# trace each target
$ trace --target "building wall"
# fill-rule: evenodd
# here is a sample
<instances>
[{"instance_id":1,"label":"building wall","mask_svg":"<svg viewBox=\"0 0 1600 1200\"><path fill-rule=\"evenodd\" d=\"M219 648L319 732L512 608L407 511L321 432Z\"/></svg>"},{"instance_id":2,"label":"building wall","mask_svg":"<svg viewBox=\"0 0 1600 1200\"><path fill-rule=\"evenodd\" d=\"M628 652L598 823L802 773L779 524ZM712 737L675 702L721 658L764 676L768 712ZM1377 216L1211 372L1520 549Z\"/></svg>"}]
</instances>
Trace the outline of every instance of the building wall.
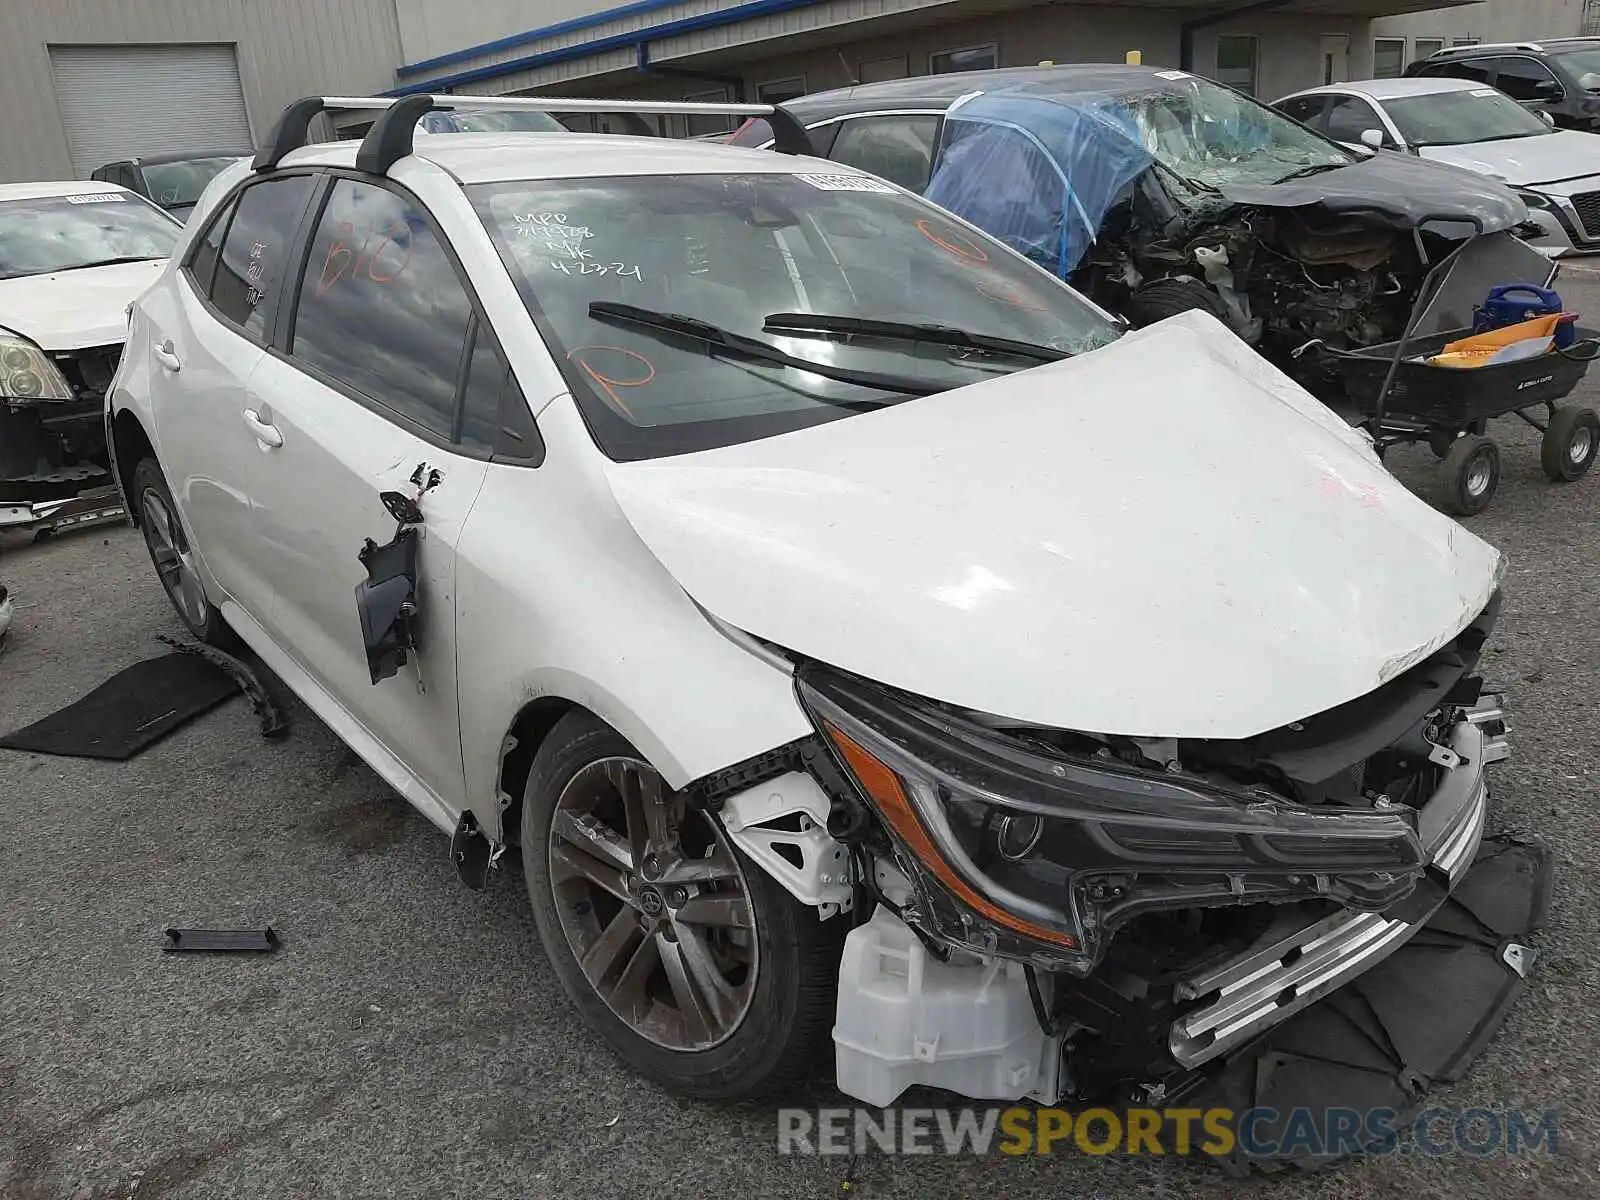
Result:
<instances>
[{"instance_id":1,"label":"building wall","mask_svg":"<svg viewBox=\"0 0 1600 1200\"><path fill-rule=\"evenodd\" d=\"M1122 62L1129 50L1141 50L1145 64L1174 67L1179 64L1181 12L1151 7L1055 4L951 18L949 5L926 11L925 0L906 0L921 11L896 7L900 0L871 0L877 20L861 22L862 0L833 0L788 15L787 25L771 26L780 16L719 27L651 42L650 59L655 64L736 76L744 82L746 98L754 100L762 83L803 76L806 91L825 91L863 78L862 65L899 58L911 76L929 73L931 54L994 42L1002 66L1030 65L1046 59L1058 62ZM1215 64L1217 37L1228 35L1258 36L1257 94L1264 101L1321 81L1322 36L1337 33L1350 37L1351 78L1363 77L1371 68L1370 22L1364 18L1262 14L1204 29L1195 38L1195 69L1208 74ZM678 100L716 88L717 83L638 73L635 52L629 47L462 84L460 92L498 94L555 88L564 92ZM459 71L483 60L440 67L439 71ZM505 52L511 59L529 53L526 47ZM577 33L579 41L590 40L596 31Z\"/></svg>"},{"instance_id":2,"label":"building wall","mask_svg":"<svg viewBox=\"0 0 1600 1200\"><path fill-rule=\"evenodd\" d=\"M1456 8L1432 10L1402 17L1381 18L1373 22L1373 36L1444 38L1473 37L1483 41L1503 41L1543 37L1574 36L1582 32L1585 0L1485 0L1479 3Z\"/></svg>"},{"instance_id":3,"label":"building wall","mask_svg":"<svg viewBox=\"0 0 1600 1200\"><path fill-rule=\"evenodd\" d=\"M71 177L71 164L53 87L48 50L50 44L130 44L235 43L246 107L256 139L263 137L285 104L305 94L375 93L393 87L402 49L394 0L0 0L0 155L0 182Z\"/></svg>"}]
</instances>

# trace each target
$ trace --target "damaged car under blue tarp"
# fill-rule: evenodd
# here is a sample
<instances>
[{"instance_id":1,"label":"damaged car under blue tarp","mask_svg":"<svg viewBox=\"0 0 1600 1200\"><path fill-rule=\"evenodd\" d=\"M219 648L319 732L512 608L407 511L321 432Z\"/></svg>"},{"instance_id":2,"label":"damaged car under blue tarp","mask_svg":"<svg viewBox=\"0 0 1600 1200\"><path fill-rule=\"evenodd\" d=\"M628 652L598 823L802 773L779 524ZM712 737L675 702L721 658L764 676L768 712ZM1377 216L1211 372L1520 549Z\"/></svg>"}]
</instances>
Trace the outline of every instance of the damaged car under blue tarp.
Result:
<instances>
[{"instance_id":1,"label":"damaged car under blue tarp","mask_svg":"<svg viewBox=\"0 0 1600 1200\"><path fill-rule=\"evenodd\" d=\"M1065 280L1074 271L1095 239L1106 213L1130 184L1151 167L1155 157L1144 147L1130 115L1109 95L1046 96L1017 89L971 97L948 110L943 158L927 189L927 198L973 222Z\"/></svg>"}]
</instances>

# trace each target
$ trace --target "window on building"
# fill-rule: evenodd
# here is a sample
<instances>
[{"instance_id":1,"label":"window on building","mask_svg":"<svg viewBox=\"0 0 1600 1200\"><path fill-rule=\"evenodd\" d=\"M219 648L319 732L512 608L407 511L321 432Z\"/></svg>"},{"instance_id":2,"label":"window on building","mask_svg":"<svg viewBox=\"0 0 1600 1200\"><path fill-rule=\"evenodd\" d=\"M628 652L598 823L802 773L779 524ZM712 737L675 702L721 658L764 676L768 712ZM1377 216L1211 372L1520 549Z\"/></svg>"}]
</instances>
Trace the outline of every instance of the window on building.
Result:
<instances>
[{"instance_id":1,"label":"window on building","mask_svg":"<svg viewBox=\"0 0 1600 1200\"><path fill-rule=\"evenodd\" d=\"M416 204L385 187L339 178L332 189L311 246L297 302L290 351L294 359L375 405L442 438L453 433L457 384L473 310L470 298L449 256Z\"/></svg>"},{"instance_id":2,"label":"window on building","mask_svg":"<svg viewBox=\"0 0 1600 1200\"><path fill-rule=\"evenodd\" d=\"M1446 44L1445 39L1441 38L1419 38L1414 39L1414 60L1422 60L1428 58L1444 49Z\"/></svg>"},{"instance_id":3,"label":"window on building","mask_svg":"<svg viewBox=\"0 0 1600 1200\"><path fill-rule=\"evenodd\" d=\"M740 118L717 114L713 115L691 115L686 117L686 130L689 137L712 136L730 132L736 128ZM724 86L713 90L691 93L684 96L685 103L730 103L729 87Z\"/></svg>"},{"instance_id":4,"label":"window on building","mask_svg":"<svg viewBox=\"0 0 1600 1200\"><path fill-rule=\"evenodd\" d=\"M1248 95L1255 96L1257 85L1258 38L1252 35L1219 35L1216 40L1216 80Z\"/></svg>"},{"instance_id":5,"label":"window on building","mask_svg":"<svg viewBox=\"0 0 1600 1200\"><path fill-rule=\"evenodd\" d=\"M778 104L805 95L807 91L805 77L801 75L762 83L758 85L758 102L768 104Z\"/></svg>"},{"instance_id":6,"label":"window on building","mask_svg":"<svg viewBox=\"0 0 1600 1200\"><path fill-rule=\"evenodd\" d=\"M912 191L921 192L928 182L934 139L939 119L932 115L898 115L856 118L843 122L830 155L834 160L880 176Z\"/></svg>"},{"instance_id":7,"label":"window on building","mask_svg":"<svg viewBox=\"0 0 1600 1200\"><path fill-rule=\"evenodd\" d=\"M1520 102L1550 101L1559 97L1562 92L1561 85L1549 69L1534 59L1522 57L1508 57L1497 60L1495 84L1499 89Z\"/></svg>"},{"instance_id":8,"label":"window on building","mask_svg":"<svg viewBox=\"0 0 1600 1200\"><path fill-rule=\"evenodd\" d=\"M1403 74L1406 64L1406 38L1378 38L1374 40L1373 78L1398 78Z\"/></svg>"},{"instance_id":9,"label":"window on building","mask_svg":"<svg viewBox=\"0 0 1600 1200\"><path fill-rule=\"evenodd\" d=\"M999 66L997 43L991 43L986 45L948 50L933 53L929 57L929 74L935 74L994 69Z\"/></svg>"},{"instance_id":10,"label":"window on building","mask_svg":"<svg viewBox=\"0 0 1600 1200\"><path fill-rule=\"evenodd\" d=\"M859 65L858 76L861 83L866 84L904 78L909 75L909 66L907 56L902 55L861 61Z\"/></svg>"},{"instance_id":11,"label":"window on building","mask_svg":"<svg viewBox=\"0 0 1600 1200\"><path fill-rule=\"evenodd\" d=\"M210 295L218 312L254 341L266 342L266 317L285 272L287 255L314 186L312 175L273 177L242 190L224 240Z\"/></svg>"}]
</instances>

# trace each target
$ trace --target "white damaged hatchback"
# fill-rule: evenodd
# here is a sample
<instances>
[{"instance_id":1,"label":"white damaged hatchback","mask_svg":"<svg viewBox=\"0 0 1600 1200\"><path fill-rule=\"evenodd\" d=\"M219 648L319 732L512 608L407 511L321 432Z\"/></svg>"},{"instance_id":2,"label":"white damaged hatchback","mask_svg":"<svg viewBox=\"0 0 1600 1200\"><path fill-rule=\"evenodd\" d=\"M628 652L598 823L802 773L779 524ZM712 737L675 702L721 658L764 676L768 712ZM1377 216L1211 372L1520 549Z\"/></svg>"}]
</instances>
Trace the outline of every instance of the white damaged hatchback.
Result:
<instances>
[{"instance_id":1,"label":"white damaged hatchback","mask_svg":"<svg viewBox=\"0 0 1600 1200\"><path fill-rule=\"evenodd\" d=\"M1475 671L1498 609L1499 553L1408 494L1351 429L1206 315L1189 314L1134 333L998 242L897 187L821 160L710 144L557 133L472 134L410 142L416 119L449 97L393 102L361 144L301 145L315 99L287 111L268 149L213 182L168 270L136 307L108 413L118 476L173 605L198 638L241 641L444 833L462 879L480 888L508 847L520 851L542 945L582 1017L637 1070L681 1094L720 1099L782 1090L816 1067L831 1037L840 1089L880 1106L917 1083L991 1099L1173 1098L1223 1086L1292 1034L1336 1053L1314 1022L1380 977L1391 999L1416 945L1454 947L1405 1003L1371 1000L1396 1060L1376 1076L1446 1078L1465 1064L1520 983L1548 874L1537 852L1485 839L1486 765L1506 755L1502 711ZM1415 1002L1435 986L1455 989L1449 1014ZM1421 1021L1444 1051L1406 1044L1407 1022Z\"/></svg>"}]
</instances>

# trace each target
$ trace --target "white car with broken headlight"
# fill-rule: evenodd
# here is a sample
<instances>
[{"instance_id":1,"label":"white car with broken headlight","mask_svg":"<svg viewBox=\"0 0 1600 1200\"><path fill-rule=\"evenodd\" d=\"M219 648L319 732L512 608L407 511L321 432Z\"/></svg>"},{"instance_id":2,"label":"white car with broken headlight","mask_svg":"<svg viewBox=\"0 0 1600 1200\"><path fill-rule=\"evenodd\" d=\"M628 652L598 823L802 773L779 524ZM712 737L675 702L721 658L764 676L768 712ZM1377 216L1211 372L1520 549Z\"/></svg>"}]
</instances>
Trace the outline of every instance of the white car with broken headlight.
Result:
<instances>
[{"instance_id":1,"label":"white car with broken headlight","mask_svg":"<svg viewBox=\"0 0 1600 1200\"><path fill-rule=\"evenodd\" d=\"M0 186L0 528L47 528L117 516L116 492L109 474L103 422L105 392L116 369L127 324L127 305L157 279L182 229L178 222L131 191L106 183L50 182Z\"/></svg>"},{"instance_id":2,"label":"white car with broken headlight","mask_svg":"<svg viewBox=\"0 0 1600 1200\"><path fill-rule=\"evenodd\" d=\"M450 97L395 101L360 144L302 145L317 100L290 109L259 156L212 183L161 281L137 303L108 413L118 475L172 604L197 638L242 641L445 835L462 879L481 887L503 854L520 854L540 939L575 1008L626 1061L666 1087L694 1097L741 1097L787 1087L834 1051L841 1088L879 1105L920 1082L985 1097L1054 1099L1137 1083L1171 1095L1403 945L1470 873L1486 816L1485 764L1504 753L1498 712L1473 670L1497 609L1501 555L1396 484L1369 443L1207 315L1192 312L1135 333L986 234L887 182L804 154L804 131L780 121L779 152L561 132L411 138L417 119ZM1115 1017L1091 986L1126 1000Z\"/></svg>"}]
</instances>

